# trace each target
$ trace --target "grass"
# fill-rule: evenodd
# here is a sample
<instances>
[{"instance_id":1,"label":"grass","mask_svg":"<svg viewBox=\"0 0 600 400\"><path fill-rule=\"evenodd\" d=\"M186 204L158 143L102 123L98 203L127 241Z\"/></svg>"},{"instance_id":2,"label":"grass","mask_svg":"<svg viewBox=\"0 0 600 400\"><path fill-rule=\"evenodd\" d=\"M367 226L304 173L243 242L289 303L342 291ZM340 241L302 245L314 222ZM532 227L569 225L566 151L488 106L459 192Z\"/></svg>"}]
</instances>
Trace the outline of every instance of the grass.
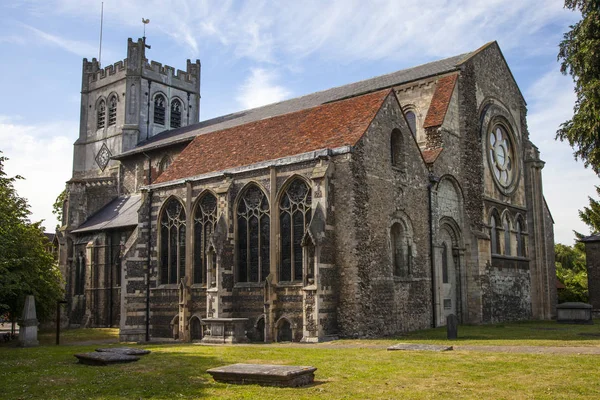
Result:
<instances>
[{"instance_id":1,"label":"grass","mask_svg":"<svg viewBox=\"0 0 600 400\"><path fill-rule=\"evenodd\" d=\"M94 350L98 345L77 345L73 343L116 338L116 329L65 331L60 342L71 345L59 346L49 345L24 349L0 346L0 397L7 399L192 399L197 398L234 399L271 398L326 399L468 398L491 399L567 399L584 398L595 399L600 397L600 355L556 354L526 354L465 351L461 350L441 353L425 352L387 352L384 346L399 342L446 343L444 331L439 329L418 332L396 339L360 340L345 340L312 346L278 344L268 345L204 346L192 344L143 345L153 352L136 363L97 367L78 364L72 354ZM557 344L600 347L600 326L558 325L554 323L533 322L490 326L460 327L460 344L471 345L485 344L518 346L537 344L552 346ZM238 362L307 365L318 367L315 385L298 389L262 387L253 385L240 386L217 383L204 371L210 368Z\"/></svg>"}]
</instances>

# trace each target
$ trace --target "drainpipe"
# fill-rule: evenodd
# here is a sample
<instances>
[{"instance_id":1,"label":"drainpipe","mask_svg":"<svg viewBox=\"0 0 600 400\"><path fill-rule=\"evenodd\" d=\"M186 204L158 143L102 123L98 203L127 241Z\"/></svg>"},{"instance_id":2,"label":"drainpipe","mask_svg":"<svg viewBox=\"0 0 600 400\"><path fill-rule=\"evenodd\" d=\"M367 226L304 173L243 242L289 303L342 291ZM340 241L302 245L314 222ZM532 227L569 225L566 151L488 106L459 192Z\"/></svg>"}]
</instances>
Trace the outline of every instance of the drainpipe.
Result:
<instances>
[{"instance_id":1,"label":"drainpipe","mask_svg":"<svg viewBox=\"0 0 600 400\"><path fill-rule=\"evenodd\" d=\"M146 262L147 260L146 277L146 296L145 319L145 341L148 342L150 341L150 273L151 251L151 212L152 194L152 190L148 189L147 209L148 221L147 255ZM148 182L148 186L150 185L152 180L151 171L151 157L144 152L142 154L147 158L148 162L148 174L147 178Z\"/></svg>"},{"instance_id":2,"label":"drainpipe","mask_svg":"<svg viewBox=\"0 0 600 400\"><path fill-rule=\"evenodd\" d=\"M149 79L148 81L147 103L147 117L146 126L147 124L146 140L148 140L150 135L149 123L150 117L150 113L151 93L151 82ZM144 153L144 154L149 160L149 157ZM150 184L150 182L147 183Z\"/></svg>"},{"instance_id":3,"label":"drainpipe","mask_svg":"<svg viewBox=\"0 0 600 400\"><path fill-rule=\"evenodd\" d=\"M432 197L432 191L434 184L439 183L439 178L432 174L429 175L428 194L429 220L429 239L430 253L431 275L431 290L432 312L432 328L435 328L437 319L436 310L436 289L435 268L433 234L433 220Z\"/></svg>"}]
</instances>

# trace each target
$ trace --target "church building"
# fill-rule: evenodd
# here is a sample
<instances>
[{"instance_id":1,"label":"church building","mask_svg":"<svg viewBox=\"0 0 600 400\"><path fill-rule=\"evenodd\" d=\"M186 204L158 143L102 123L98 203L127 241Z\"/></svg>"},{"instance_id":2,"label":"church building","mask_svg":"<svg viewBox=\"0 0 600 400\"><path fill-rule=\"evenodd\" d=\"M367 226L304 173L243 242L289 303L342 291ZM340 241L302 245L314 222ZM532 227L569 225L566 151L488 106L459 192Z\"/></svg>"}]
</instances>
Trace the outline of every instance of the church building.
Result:
<instances>
[{"instance_id":1,"label":"church building","mask_svg":"<svg viewBox=\"0 0 600 400\"><path fill-rule=\"evenodd\" d=\"M60 265L66 279L70 326L119 327L121 340L138 341L161 338L210 342L277 341L317 342L339 337L374 337L444 325L449 314L468 324L553 318L556 306L553 221L543 196L542 173L544 162L528 135L526 102L496 41L471 52L354 83L199 122L201 65L188 59L185 72L147 59L145 41L128 39L127 58L102 69L96 60L83 60L80 133L74 145L73 176L68 182L62 225L58 232Z\"/></svg>"}]
</instances>

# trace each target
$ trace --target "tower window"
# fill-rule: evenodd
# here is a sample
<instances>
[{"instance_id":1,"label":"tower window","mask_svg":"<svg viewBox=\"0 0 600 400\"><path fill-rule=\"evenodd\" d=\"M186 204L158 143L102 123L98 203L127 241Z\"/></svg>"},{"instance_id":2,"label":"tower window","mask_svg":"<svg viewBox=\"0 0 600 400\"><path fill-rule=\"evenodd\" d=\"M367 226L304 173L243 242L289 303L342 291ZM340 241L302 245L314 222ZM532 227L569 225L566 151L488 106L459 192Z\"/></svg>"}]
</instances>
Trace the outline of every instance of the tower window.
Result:
<instances>
[{"instance_id":1,"label":"tower window","mask_svg":"<svg viewBox=\"0 0 600 400\"><path fill-rule=\"evenodd\" d=\"M97 112L97 129L104 129L105 125L106 109L106 105L104 100L102 100L98 103Z\"/></svg>"},{"instance_id":2,"label":"tower window","mask_svg":"<svg viewBox=\"0 0 600 400\"><path fill-rule=\"evenodd\" d=\"M172 128L179 128L181 125L181 112L182 106L180 101L176 99L172 101L171 105L170 126Z\"/></svg>"},{"instance_id":3,"label":"tower window","mask_svg":"<svg viewBox=\"0 0 600 400\"><path fill-rule=\"evenodd\" d=\"M116 124L117 111L117 99L114 95L109 99L108 104L108 126L111 126Z\"/></svg>"},{"instance_id":4,"label":"tower window","mask_svg":"<svg viewBox=\"0 0 600 400\"><path fill-rule=\"evenodd\" d=\"M165 98L163 95L159 94L155 96L154 103L154 117L153 119L155 124L164 125L165 125Z\"/></svg>"}]
</instances>

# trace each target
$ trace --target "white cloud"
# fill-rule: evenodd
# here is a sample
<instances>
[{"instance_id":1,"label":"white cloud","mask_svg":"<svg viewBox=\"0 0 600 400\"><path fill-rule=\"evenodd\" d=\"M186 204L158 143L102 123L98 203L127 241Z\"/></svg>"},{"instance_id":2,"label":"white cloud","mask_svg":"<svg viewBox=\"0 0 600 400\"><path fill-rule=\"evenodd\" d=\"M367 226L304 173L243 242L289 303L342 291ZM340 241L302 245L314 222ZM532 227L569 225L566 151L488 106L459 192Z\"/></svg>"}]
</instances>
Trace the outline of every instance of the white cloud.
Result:
<instances>
[{"instance_id":1,"label":"white cloud","mask_svg":"<svg viewBox=\"0 0 600 400\"><path fill-rule=\"evenodd\" d=\"M37 37L66 51L82 57L89 57L90 54L95 54L98 50L97 45L91 45L88 43L64 38L59 36L48 33L29 25L22 24L23 27L34 33Z\"/></svg>"},{"instance_id":2,"label":"white cloud","mask_svg":"<svg viewBox=\"0 0 600 400\"><path fill-rule=\"evenodd\" d=\"M244 109L254 108L260 106L277 102L285 99L289 97L291 93L283 86L277 84L278 74L274 71L270 71L260 68L251 69L251 74L246 80L240 89L236 99Z\"/></svg>"},{"instance_id":3,"label":"white cloud","mask_svg":"<svg viewBox=\"0 0 600 400\"><path fill-rule=\"evenodd\" d=\"M65 183L71 175L72 153L72 140L65 136L65 132L77 132L78 123L69 121L58 121L37 126L33 125L22 124L21 120L0 115L0 141L3 145L0 149L9 160L5 164L5 172L10 176L21 175L26 179L15 182L15 186L19 195L28 199L32 213L30 220L35 221L43 220L46 231L53 232L57 222L52 212L52 206L57 196L65 188Z\"/></svg>"},{"instance_id":4,"label":"white cloud","mask_svg":"<svg viewBox=\"0 0 600 400\"><path fill-rule=\"evenodd\" d=\"M526 91L530 110L528 120L531 140L538 146L541 152L541 158L547 162L543 170L544 186L544 193L555 222L555 241L571 245L574 239L573 230L586 234L589 230L579 217L578 211L588 204L588 196L595 196L594 185L599 185L600 181L594 172L584 168L582 163L574 161L572 148L566 143L554 140L556 131L561 123L572 117L575 98L571 78L561 75L557 66L553 65L549 72L533 83Z\"/></svg>"}]
</instances>

